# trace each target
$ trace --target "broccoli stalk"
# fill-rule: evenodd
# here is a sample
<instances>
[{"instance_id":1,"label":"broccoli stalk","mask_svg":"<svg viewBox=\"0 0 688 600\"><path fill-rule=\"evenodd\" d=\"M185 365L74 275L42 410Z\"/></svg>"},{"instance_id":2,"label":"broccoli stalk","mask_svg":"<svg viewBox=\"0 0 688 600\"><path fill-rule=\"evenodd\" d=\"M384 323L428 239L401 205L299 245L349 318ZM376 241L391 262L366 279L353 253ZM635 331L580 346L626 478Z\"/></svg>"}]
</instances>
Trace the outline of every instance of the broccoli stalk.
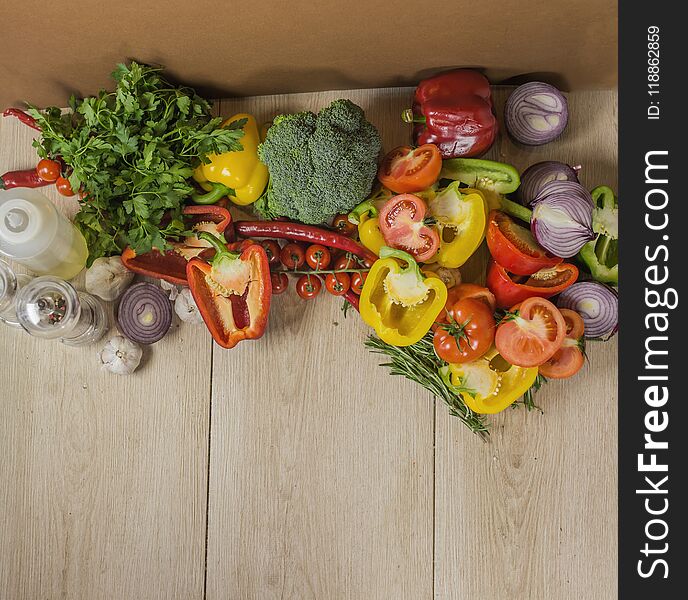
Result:
<instances>
[{"instance_id":1,"label":"broccoli stalk","mask_svg":"<svg viewBox=\"0 0 688 600\"><path fill-rule=\"evenodd\" d=\"M321 224L335 214L347 212L366 198L370 193L377 171L377 161L381 148L381 140L376 128L366 120L363 110L349 100L339 99L317 113L305 112L277 116L269 130L266 139L258 148L259 158L267 165L270 175L270 182L264 194L254 206L266 218L286 217L310 224Z\"/></svg>"}]
</instances>

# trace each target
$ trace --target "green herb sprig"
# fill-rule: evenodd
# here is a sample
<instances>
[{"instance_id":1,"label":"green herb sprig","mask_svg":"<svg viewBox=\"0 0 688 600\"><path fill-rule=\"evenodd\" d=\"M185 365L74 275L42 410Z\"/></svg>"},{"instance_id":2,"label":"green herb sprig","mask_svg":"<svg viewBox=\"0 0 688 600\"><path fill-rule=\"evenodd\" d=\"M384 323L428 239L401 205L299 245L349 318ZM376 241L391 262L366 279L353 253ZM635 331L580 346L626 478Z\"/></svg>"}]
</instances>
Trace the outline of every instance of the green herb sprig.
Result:
<instances>
[{"instance_id":1,"label":"green herb sprig","mask_svg":"<svg viewBox=\"0 0 688 600\"><path fill-rule=\"evenodd\" d=\"M42 112L31 105L28 111L37 121L42 135L34 144L41 158L61 158L67 166L72 189L83 193L75 223L85 236L89 250L89 264L100 256L118 254L129 244L139 254L155 249L169 249L168 241L186 234L181 217L183 203L195 190L189 182L195 167L205 161L208 154L242 150L240 140L246 120L238 120L220 129L221 118L211 118L211 105L190 88L174 86L161 77L161 69L132 62L129 66L119 64L112 75L117 84L113 92L100 91L97 96L81 99L71 98L69 113L53 106Z\"/></svg>"}]
</instances>

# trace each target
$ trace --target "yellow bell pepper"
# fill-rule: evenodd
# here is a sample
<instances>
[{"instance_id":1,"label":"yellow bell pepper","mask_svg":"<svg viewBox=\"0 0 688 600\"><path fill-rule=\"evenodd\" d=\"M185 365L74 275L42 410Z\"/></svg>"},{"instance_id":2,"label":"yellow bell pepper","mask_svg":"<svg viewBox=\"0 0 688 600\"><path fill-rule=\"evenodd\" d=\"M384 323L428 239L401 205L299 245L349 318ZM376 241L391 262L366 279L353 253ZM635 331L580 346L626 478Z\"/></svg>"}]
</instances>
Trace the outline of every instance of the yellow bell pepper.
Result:
<instances>
[{"instance_id":1,"label":"yellow bell pepper","mask_svg":"<svg viewBox=\"0 0 688 600\"><path fill-rule=\"evenodd\" d=\"M257 149L261 139L256 120L252 115L241 113L231 117L224 122L222 126L241 119L247 119L243 127L244 135L239 139L243 149L239 151L208 155L209 163L200 165L194 170L193 178L210 194L206 200L194 200L198 203L212 203L224 195L229 195L230 200L240 206L248 205L256 201L262 194L267 184L269 176L267 167L258 159ZM229 188L229 194L221 187Z\"/></svg>"},{"instance_id":2,"label":"yellow bell pepper","mask_svg":"<svg viewBox=\"0 0 688 600\"><path fill-rule=\"evenodd\" d=\"M447 297L447 286L437 277L425 277L411 255L402 251L383 246L380 251L380 259L374 263L364 283L360 298L360 313L364 322L375 329L378 336L386 343L397 346L407 346L418 342L429 330L444 307ZM406 263L404 267L399 261Z\"/></svg>"},{"instance_id":3,"label":"yellow bell pepper","mask_svg":"<svg viewBox=\"0 0 688 600\"><path fill-rule=\"evenodd\" d=\"M442 267L455 268L462 266L481 244L486 234L488 208L486 200L482 191L469 188L459 189L459 182L453 182L446 188L435 195L428 203L428 215L434 217L440 238L440 248L435 257L435 261Z\"/></svg>"},{"instance_id":4,"label":"yellow bell pepper","mask_svg":"<svg viewBox=\"0 0 688 600\"><path fill-rule=\"evenodd\" d=\"M461 364L450 364L439 369L440 375L449 388L461 395L465 403L473 412L481 414L492 414L500 412L509 406L524 394L535 382L538 372L538 367L524 368L511 365L499 356L497 351L494 347L481 358L473 362Z\"/></svg>"},{"instance_id":5,"label":"yellow bell pepper","mask_svg":"<svg viewBox=\"0 0 688 600\"><path fill-rule=\"evenodd\" d=\"M378 220L379 208L390 198L395 195L384 187L380 191L354 208L348 215L348 221L358 226L358 233L360 242L375 254L379 256L380 249L387 244L386 243L380 229Z\"/></svg>"}]
</instances>

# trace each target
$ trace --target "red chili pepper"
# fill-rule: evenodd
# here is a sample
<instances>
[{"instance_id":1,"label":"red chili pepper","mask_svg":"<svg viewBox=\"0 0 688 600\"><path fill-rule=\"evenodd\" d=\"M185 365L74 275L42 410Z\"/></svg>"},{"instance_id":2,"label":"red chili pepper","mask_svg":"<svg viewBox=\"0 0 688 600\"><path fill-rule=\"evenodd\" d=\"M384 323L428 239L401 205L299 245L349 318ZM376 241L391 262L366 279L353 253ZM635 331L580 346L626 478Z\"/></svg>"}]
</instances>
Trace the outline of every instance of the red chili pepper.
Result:
<instances>
[{"instance_id":1,"label":"red chili pepper","mask_svg":"<svg viewBox=\"0 0 688 600\"><path fill-rule=\"evenodd\" d=\"M479 156L488 150L496 138L498 126L493 110L489 81L477 71L466 69L457 69L444 72L420 82L416 89L412 109L405 110L402 114L404 121L414 123L414 138L416 145L431 143L437 145L444 158Z\"/></svg>"},{"instance_id":2,"label":"red chili pepper","mask_svg":"<svg viewBox=\"0 0 688 600\"><path fill-rule=\"evenodd\" d=\"M358 313L359 309L360 298L353 290L349 289L344 295L344 299L349 302L349 303Z\"/></svg>"},{"instance_id":3,"label":"red chili pepper","mask_svg":"<svg viewBox=\"0 0 688 600\"><path fill-rule=\"evenodd\" d=\"M121 255L122 263L129 269L139 274L164 280L177 285L187 285L186 272L187 263L191 258L212 256L214 252L209 243L201 241L195 237L188 237L184 241L172 244L173 249L163 252L154 249L144 254L138 255L128 246ZM231 215L227 209L214 204L213 206L186 206L183 211L186 227L195 231L204 231L217 235L223 235L231 241L233 237L233 232Z\"/></svg>"},{"instance_id":4,"label":"red chili pepper","mask_svg":"<svg viewBox=\"0 0 688 600\"><path fill-rule=\"evenodd\" d=\"M262 246L251 242L241 242L227 246L219 238L208 233L201 233L198 237L214 246L216 253L210 264L201 258L192 258L187 265L187 278L192 295L214 340L223 348L232 348L243 340L262 337L267 325L272 292L270 271L267 256Z\"/></svg>"},{"instance_id":5,"label":"red chili pepper","mask_svg":"<svg viewBox=\"0 0 688 600\"><path fill-rule=\"evenodd\" d=\"M39 177L35 168L34 169L11 171L0 176L0 189L10 189L19 187L30 188L34 188L51 185L51 182L46 181Z\"/></svg>"},{"instance_id":6,"label":"red chili pepper","mask_svg":"<svg viewBox=\"0 0 688 600\"><path fill-rule=\"evenodd\" d=\"M377 261L377 256L359 243L341 234L315 226L287 221L237 221L234 226L238 235L245 237L261 237L287 239L319 244L349 252L372 262Z\"/></svg>"},{"instance_id":7,"label":"red chili pepper","mask_svg":"<svg viewBox=\"0 0 688 600\"><path fill-rule=\"evenodd\" d=\"M28 126L38 131L42 131L41 130L35 118L28 114L24 111L20 109L14 108L9 108L2 112L2 117L16 117L19 121Z\"/></svg>"}]
</instances>

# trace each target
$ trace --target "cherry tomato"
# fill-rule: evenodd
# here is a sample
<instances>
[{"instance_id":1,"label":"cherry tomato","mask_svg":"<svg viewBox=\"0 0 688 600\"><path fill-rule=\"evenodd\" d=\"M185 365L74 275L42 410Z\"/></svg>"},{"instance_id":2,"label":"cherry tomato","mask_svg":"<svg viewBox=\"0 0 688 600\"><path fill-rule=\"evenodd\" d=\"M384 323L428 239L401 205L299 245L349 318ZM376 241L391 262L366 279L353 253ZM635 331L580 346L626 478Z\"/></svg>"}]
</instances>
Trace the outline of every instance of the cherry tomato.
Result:
<instances>
[{"instance_id":1,"label":"cherry tomato","mask_svg":"<svg viewBox=\"0 0 688 600\"><path fill-rule=\"evenodd\" d=\"M466 298L456 302L450 309L446 310L441 322L435 331L433 338L433 345L438 356L443 360L449 363L464 363L476 360L485 354L492 346L495 334L495 322L493 313L486 303L478 299L472 298Z\"/></svg>"},{"instance_id":2,"label":"cherry tomato","mask_svg":"<svg viewBox=\"0 0 688 600\"><path fill-rule=\"evenodd\" d=\"M440 242L438 232L424 223L427 207L422 199L412 194L402 194L393 197L384 204L379 213L379 223L381 232L386 242L389 246L409 252L420 262L424 262L433 257L438 251Z\"/></svg>"},{"instance_id":3,"label":"cherry tomato","mask_svg":"<svg viewBox=\"0 0 688 600\"><path fill-rule=\"evenodd\" d=\"M539 373L547 378L560 379L570 377L575 374L583 367L585 359L583 348L584 321L577 312L569 309L559 308L566 325L566 336L560 349L548 360L539 367Z\"/></svg>"},{"instance_id":4,"label":"cherry tomato","mask_svg":"<svg viewBox=\"0 0 688 600\"><path fill-rule=\"evenodd\" d=\"M283 247L280 252L280 260L286 269L297 269L303 266L305 261L305 253L303 248L301 245L294 242L290 242Z\"/></svg>"},{"instance_id":5,"label":"cherry tomato","mask_svg":"<svg viewBox=\"0 0 688 600\"><path fill-rule=\"evenodd\" d=\"M272 294L277 295L284 293L287 290L289 282L288 278L286 274L281 272L272 272L271 274Z\"/></svg>"},{"instance_id":6,"label":"cherry tomato","mask_svg":"<svg viewBox=\"0 0 688 600\"><path fill-rule=\"evenodd\" d=\"M372 262L367 259L362 259L359 257L355 257L345 254L335 260L333 267L333 270L358 269L370 269L372 266Z\"/></svg>"},{"instance_id":7,"label":"cherry tomato","mask_svg":"<svg viewBox=\"0 0 688 600\"><path fill-rule=\"evenodd\" d=\"M496 308L496 302L495 297L489 289L485 287L470 283L462 283L448 289L448 298L445 307L449 308L458 301L468 298L478 299L484 302L490 309L493 314Z\"/></svg>"},{"instance_id":8,"label":"cherry tomato","mask_svg":"<svg viewBox=\"0 0 688 600\"><path fill-rule=\"evenodd\" d=\"M264 248L267 256L269 265L272 267L278 265L280 262L280 256L281 250L279 245L277 241L272 239L266 239L259 241L260 245Z\"/></svg>"},{"instance_id":9,"label":"cherry tomato","mask_svg":"<svg viewBox=\"0 0 688 600\"><path fill-rule=\"evenodd\" d=\"M563 291L577 280L579 271L575 265L568 263L562 263L550 268L541 270L528 276L513 276L492 259L488 267L487 286L496 298L497 306L501 308L506 308L520 302L530 297L548 298Z\"/></svg>"},{"instance_id":10,"label":"cherry tomato","mask_svg":"<svg viewBox=\"0 0 688 600\"><path fill-rule=\"evenodd\" d=\"M72 189L71 185L68 179L61 176L59 176L55 182L57 190L61 195L70 197L75 195L75 193Z\"/></svg>"},{"instance_id":11,"label":"cherry tomato","mask_svg":"<svg viewBox=\"0 0 688 600\"><path fill-rule=\"evenodd\" d=\"M348 273L330 273L326 275L325 284L327 291L333 295L338 296L344 295L350 288L350 277Z\"/></svg>"},{"instance_id":12,"label":"cherry tomato","mask_svg":"<svg viewBox=\"0 0 688 600\"><path fill-rule=\"evenodd\" d=\"M541 270L553 267L561 263L564 259L552 255L539 245L528 228L522 227L507 215L494 209L489 215L486 239L492 257L507 271L519 275L529 275Z\"/></svg>"},{"instance_id":13,"label":"cherry tomato","mask_svg":"<svg viewBox=\"0 0 688 600\"><path fill-rule=\"evenodd\" d=\"M333 220L332 227L338 232L346 236L350 237L354 235L358 230L357 226L348 220L348 213L340 213L335 216Z\"/></svg>"},{"instance_id":14,"label":"cherry tomato","mask_svg":"<svg viewBox=\"0 0 688 600\"><path fill-rule=\"evenodd\" d=\"M425 144L417 148L413 148L409 146L401 146L394 149L385 156L378 172L378 178L384 186L396 193L419 192L433 185L438 179L442 166L442 157L438 148L433 144Z\"/></svg>"},{"instance_id":15,"label":"cherry tomato","mask_svg":"<svg viewBox=\"0 0 688 600\"><path fill-rule=\"evenodd\" d=\"M43 181L54 182L61 176L61 166L58 162L48 159L41 159L36 166L36 171L38 175Z\"/></svg>"},{"instance_id":16,"label":"cherry tomato","mask_svg":"<svg viewBox=\"0 0 688 600\"><path fill-rule=\"evenodd\" d=\"M360 295L362 290L363 285L367 277L368 273L364 272L357 272L351 274L350 281L351 281L350 288L355 294Z\"/></svg>"},{"instance_id":17,"label":"cherry tomato","mask_svg":"<svg viewBox=\"0 0 688 600\"><path fill-rule=\"evenodd\" d=\"M331 254L328 248L319 244L313 244L308 247L305 255L306 263L312 268L316 270L322 270L327 269L331 261Z\"/></svg>"},{"instance_id":18,"label":"cherry tomato","mask_svg":"<svg viewBox=\"0 0 688 600\"><path fill-rule=\"evenodd\" d=\"M513 365L521 367L532 367L541 365L552 357L561 347L566 334L566 324L564 318L558 309L549 301L543 298L532 297L511 308L511 315L507 315L497 328L495 336L495 346L503 358Z\"/></svg>"},{"instance_id":19,"label":"cherry tomato","mask_svg":"<svg viewBox=\"0 0 688 600\"><path fill-rule=\"evenodd\" d=\"M319 276L315 275L303 275L296 281L296 291L299 296L304 299L313 299L321 292L322 284Z\"/></svg>"}]
</instances>

